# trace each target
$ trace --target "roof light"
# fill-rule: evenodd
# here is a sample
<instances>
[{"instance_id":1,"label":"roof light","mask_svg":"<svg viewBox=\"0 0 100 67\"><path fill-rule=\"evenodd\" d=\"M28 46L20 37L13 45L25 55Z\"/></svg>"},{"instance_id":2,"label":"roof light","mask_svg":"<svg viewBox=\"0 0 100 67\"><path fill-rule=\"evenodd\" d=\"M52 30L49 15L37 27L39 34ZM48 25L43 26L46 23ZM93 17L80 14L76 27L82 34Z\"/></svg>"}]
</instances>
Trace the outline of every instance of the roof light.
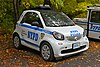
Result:
<instances>
[{"instance_id":1,"label":"roof light","mask_svg":"<svg viewBox=\"0 0 100 67\"><path fill-rule=\"evenodd\" d=\"M100 4L96 4L93 6L100 7Z\"/></svg>"},{"instance_id":2,"label":"roof light","mask_svg":"<svg viewBox=\"0 0 100 67\"><path fill-rule=\"evenodd\" d=\"M51 10L50 6L48 5L42 6L44 5L42 5L32 8L33 9L44 10Z\"/></svg>"}]
</instances>

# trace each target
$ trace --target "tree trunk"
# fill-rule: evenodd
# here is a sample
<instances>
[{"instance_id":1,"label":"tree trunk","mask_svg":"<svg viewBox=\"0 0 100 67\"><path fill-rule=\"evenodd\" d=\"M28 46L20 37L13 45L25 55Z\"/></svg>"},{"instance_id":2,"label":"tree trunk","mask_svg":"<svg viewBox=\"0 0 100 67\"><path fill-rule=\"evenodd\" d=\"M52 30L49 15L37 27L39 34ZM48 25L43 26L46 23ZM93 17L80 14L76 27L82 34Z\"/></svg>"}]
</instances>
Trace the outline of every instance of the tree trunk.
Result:
<instances>
[{"instance_id":1,"label":"tree trunk","mask_svg":"<svg viewBox=\"0 0 100 67\"><path fill-rule=\"evenodd\" d=\"M21 0L13 0L13 4L14 12L14 21L15 23L14 22L15 26L17 21L18 21L19 17L19 6L21 3L20 4ZM15 28L15 27L14 26L14 28Z\"/></svg>"}]
</instances>

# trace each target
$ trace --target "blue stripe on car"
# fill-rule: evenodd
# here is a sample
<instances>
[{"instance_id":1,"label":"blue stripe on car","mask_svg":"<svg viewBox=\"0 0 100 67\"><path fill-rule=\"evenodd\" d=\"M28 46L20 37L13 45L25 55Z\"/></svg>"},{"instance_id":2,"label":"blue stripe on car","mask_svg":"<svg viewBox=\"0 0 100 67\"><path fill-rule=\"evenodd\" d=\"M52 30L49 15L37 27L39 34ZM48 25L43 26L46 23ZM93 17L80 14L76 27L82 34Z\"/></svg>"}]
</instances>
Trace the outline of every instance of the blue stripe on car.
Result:
<instances>
[{"instance_id":1,"label":"blue stripe on car","mask_svg":"<svg viewBox=\"0 0 100 67\"><path fill-rule=\"evenodd\" d=\"M89 31L96 32L100 32L100 31L93 30L89 30ZM87 30L86 28L85 30Z\"/></svg>"},{"instance_id":2,"label":"blue stripe on car","mask_svg":"<svg viewBox=\"0 0 100 67\"><path fill-rule=\"evenodd\" d=\"M36 47L40 48L40 46L36 44L30 42L24 39L21 39L21 41L23 41Z\"/></svg>"},{"instance_id":3,"label":"blue stripe on car","mask_svg":"<svg viewBox=\"0 0 100 67\"><path fill-rule=\"evenodd\" d=\"M49 31L39 28L33 26L29 26L24 24L20 24L20 26L32 29L42 32L44 32L48 34L52 35L52 33L53 32Z\"/></svg>"}]
</instances>

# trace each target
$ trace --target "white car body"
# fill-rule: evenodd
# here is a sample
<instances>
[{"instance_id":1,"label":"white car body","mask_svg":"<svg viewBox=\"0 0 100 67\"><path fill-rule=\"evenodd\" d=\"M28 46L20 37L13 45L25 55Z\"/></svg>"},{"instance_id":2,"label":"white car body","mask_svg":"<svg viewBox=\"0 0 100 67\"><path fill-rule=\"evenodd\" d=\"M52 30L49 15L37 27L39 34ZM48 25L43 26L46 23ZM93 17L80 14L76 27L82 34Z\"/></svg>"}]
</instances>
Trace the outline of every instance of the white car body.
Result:
<instances>
[{"instance_id":1,"label":"white car body","mask_svg":"<svg viewBox=\"0 0 100 67\"><path fill-rule=\"evenodd\" d=\"M24 11L20 17L18 23L17 21L16 27L14 31L15 34L16 32L19 36L21 40L21 44L30 48L34 49L38 51L40 51L40 47L42 42L45 41L49 42L52 48L54 53L54 57L60 57L68 55L70 55L85 51L86 50L89 48L89 42L87 37L85 35L83 38L83 35L84 29L81 27L77 25L72 26L56 27L47 27L44 22L44 21L40 12L35 10L28 10ZM38 27L30 25L30 24L25 23L21 23L21 22L23 18L27 12L34 12L38 14L40 18L41 22L43 26L43 28ZM58 32L64 35L64 40L59 40L55 39L52 33L55 31ZM35 38L33 41L33 36L35 36ZM80 36L75 36L78 35Z\"/></svg>"}]
</instances>

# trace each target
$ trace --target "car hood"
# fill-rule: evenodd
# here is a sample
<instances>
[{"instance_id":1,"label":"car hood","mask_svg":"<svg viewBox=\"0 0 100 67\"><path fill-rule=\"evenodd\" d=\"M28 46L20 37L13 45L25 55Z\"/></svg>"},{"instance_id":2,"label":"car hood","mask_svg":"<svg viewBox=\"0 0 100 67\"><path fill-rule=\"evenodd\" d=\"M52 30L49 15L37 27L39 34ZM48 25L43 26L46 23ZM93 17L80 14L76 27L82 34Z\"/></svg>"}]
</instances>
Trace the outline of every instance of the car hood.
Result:
<instances>
[{"instance_id":1,"label":"car hood","mask_svg":"<svg viewBox=\"0 0 100 67\"><path fill-rule=\"evenodd\" d=\"M83 34L84 29L81 27L77 25L73 26L69 26L61 27L46 27L45 29L49 31L54 32L55 31L60 33L64 35L71 36L73 34Z\"/></svg>"}]
</instances>

